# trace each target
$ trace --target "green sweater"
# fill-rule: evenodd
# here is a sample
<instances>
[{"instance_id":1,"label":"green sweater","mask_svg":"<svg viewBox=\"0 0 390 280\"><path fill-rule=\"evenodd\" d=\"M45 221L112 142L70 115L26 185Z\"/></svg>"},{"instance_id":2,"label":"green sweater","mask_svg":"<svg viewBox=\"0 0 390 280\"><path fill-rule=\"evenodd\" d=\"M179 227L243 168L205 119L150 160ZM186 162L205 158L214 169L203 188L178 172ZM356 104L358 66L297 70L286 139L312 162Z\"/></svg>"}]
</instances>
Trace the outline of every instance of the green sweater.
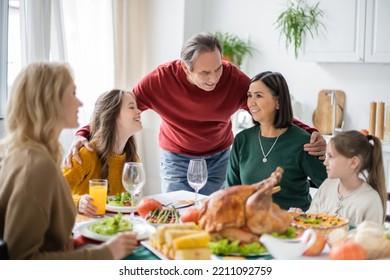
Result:
<instances>
[{"instance_id":1,"label":"green sweater","mask_svg":"<svg viewBox=\"0 0 390 280\"><path fill-rule=\"evenodd\" d=\"M287 210L291 207L297 207L305 211L309 208L311 200L309 192L309 187L308 176L318 187L327 178L326 169L322 162L316 157L310 155L303 150L303 145L309 142L310 138L310 134L295 125L291 125L279 138L272 150L267 157L267 163L262 162L263 156L259 142L259 126L255 126L245 130L237 134L234 141L227 170L227 186L252 184L256 183L269 177L274 170L280 165L284 170L284 172L280 183L281 191L273 195L273 201L283 209ZM264 152L266 155L277 138L269 138L261 137Z\"/></svg>"}]
</instances>

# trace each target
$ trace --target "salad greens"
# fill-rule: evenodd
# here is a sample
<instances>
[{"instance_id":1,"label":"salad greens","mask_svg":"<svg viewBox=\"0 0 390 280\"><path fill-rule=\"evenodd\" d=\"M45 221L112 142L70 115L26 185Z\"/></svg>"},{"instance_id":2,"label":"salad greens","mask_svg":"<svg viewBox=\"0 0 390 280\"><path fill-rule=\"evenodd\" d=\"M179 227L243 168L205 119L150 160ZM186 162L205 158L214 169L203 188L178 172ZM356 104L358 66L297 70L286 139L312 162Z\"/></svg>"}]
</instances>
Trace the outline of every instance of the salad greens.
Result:
<instances>
[{"instance_id":1,"label":"salad greens","mask_svg":"<svg viewBox=\"0 0 390 280\"><path fill-rule=\"evenodd\" d=\"M105 217L100 221L91 225L90 230L96 233L104 235L114 235L118 233L119 232L132 231L133 227L130 221L125 219L122 219L122 213L119 213L113 217Z\"/></svg>"},{"instance_id":2,"label":"salad greens","mask_svg":"<svg viewBox=\"0 0 390 280\"><path fill-rule=\"evenodd\" d=\"M213 241L209 243L209 247L212 253L216 255L238 255L245 256L258 255L263 254L268 252L266 248L259 242L255 242L247 244L243 244L238 240L234 241L230 241L227 239L222 239L217 241ZM297 233L295 228L290 226L283 234L272 233L272 237L273 236L280 238L288 239L292 239L296 237Z\"/></svg>"},{"instance_id":3,"label":"salad greens","mask_svg":"<svg viewBox=\"0 0 390 280\"><path fill-rule=\"evenodd\" d=\"M272 236L277 237L283 239L292 239L296 237L297 233L296 229L295 228L290 226L291 227L288 227L286 231L283 233L282 234L274 233L271 234Z\"/></svg>"},{"instance_id":4,"label":"salad greens","mask_svg":"<svg viewBox=\"0 0 390 280\"><path fill-rule=\"evenodd\" d=\"M209 247L212 253L216 255L232 255L236 254L241 256L258 255L267 252L266 248L260 243L259 242L255 242L247 244L240 244L240 241L238 240L232 242L227 239L223 239L218 241L209 243Z\"/></svg>"},{"instance_id":5,"label":"salad greens","mask_svg":"<svg viewBox=\"0 0 390 280\"><path fill-rule=\"evenodd\" d=\"M123 193L118 193L114 196L111 196L107 197L107 204L115 206L131 206L131 194L127 192L121 192Z\"/></svg>"}]
</instances>

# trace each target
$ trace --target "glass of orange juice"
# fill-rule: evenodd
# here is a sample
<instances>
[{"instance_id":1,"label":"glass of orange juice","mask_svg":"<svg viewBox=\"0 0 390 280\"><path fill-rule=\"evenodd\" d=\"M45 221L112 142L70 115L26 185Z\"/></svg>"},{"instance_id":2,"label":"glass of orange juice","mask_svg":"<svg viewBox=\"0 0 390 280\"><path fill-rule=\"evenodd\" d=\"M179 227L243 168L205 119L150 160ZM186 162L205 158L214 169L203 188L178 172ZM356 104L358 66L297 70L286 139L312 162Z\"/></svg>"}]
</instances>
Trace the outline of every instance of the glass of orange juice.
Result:
<instances>
[{"instance_id":1,"label":"glass of orange juice","mask_svg":"<svg viewBox=\"0 0 390 280\"><path fill-rule=\"evenodd\" d=\"M97 207L96 214L97 217L101 217L104 216L106 210L105 210L107 195L108 187L108 183L106 179L93 179L89 180L89 194L93 199L93 204Z\"/></svg>"}]
</instances>

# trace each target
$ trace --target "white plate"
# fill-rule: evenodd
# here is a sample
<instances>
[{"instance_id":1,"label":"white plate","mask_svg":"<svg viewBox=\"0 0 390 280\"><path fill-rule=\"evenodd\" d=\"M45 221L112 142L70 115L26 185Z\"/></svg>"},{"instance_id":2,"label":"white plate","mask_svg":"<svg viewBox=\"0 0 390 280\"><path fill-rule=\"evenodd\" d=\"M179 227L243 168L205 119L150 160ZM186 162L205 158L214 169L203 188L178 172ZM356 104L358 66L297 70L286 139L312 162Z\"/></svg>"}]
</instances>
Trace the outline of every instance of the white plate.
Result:
<instances>
[{"instance_id":1,"label":"white plate","mask_svg":"<svg viewBox=\"0 0 390 280\"><path fill-rule=\"evenodd\" d=\"M131 213L132 209L135 213L137 211L137 207L127 206L119 206L106 204L106 211L115 212L127 213Z\"/></svg>"},{"instance_id":2,"label":"white plate","mask_svg":"<svg viewBox=\"0 0 390 280\"><path fill-rule=\"evenodd\" d=\"M152 198L158 201L162 204L164 205L168 205L168 209L171 205L177 206L179 209L185 207L189 207L192 205L188 204L189 205L178 203L182 200L193 200L196 193L182 190L181 191L177 191L165 193L146 196L148 198ZM207 197L207 196L200 194L198 194L198 199L203 202Z\"/></svg>"},{"instance_id":3,"label":"white plate","mask_svg":"<svg viewBox=\"0 0 390 280\"><path fill-rule=\"evenodd\" d=\"M90 229L91 225L96 223L100 221L92 221L84 224L79 227L78 229L81 235L94 240L103 242L108 240L115 236L116 235L104 235L96 233L91 230ZM155 233L155 228L147 223L143 221L142 221L134 220L136 221L132 221L133 225L133 232L137 232L137 240L141 240L149 238L151 234Z\"/></svg>"}]
</instances>

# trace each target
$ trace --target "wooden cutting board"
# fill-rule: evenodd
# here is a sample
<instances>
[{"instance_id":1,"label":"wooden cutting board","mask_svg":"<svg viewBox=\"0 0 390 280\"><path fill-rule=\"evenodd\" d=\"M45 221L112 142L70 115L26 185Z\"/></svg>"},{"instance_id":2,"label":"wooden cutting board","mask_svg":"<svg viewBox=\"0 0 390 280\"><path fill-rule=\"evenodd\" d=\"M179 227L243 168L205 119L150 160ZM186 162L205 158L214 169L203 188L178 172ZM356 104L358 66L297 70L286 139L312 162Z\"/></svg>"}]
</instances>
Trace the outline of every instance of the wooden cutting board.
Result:
<instances>
[{"instance_id":1,"label":"wooden cutting board","mask_svg":"<svg viewBox=\"0 0 390 280\"><path fill-rule=\"evenodd\" d=\"M328 134L328 135L332 134L333 118L333 107L331 103L331 96L326 95L333 91L336 93L337 104L336 115L336 123L337 127L341 127L343 120L343 112L345 104L345 93L340 90L321 90L318 95L318 99L317 106L313 114L313 121L314 127L318 129L321 134Z\"/></svg>"}]
</instances>

